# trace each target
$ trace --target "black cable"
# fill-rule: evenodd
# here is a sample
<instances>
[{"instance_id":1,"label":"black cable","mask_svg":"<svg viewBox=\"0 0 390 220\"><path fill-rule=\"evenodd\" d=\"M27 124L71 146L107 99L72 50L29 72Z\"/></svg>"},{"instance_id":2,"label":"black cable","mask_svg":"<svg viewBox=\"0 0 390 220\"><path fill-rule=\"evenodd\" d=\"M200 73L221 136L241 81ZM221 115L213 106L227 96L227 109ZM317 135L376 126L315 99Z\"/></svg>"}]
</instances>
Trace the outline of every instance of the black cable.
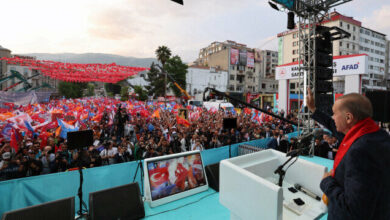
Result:
<instances>
[{"instance_id":1,"label":"black cable","mask_svg":"<svg viewBox=\"0 0 390 220\"><path fill-rule=\"evenodd\" d=\"M183 205L175 208L173 209L167 210L157 213L151 215L145 216L145 218L158 215L164 213L176 210L184 207L198 202L207 197L215 194L219 192L215 192L210 194L209 194L202 197L197 200Z\"/></svg>"},{"instance_id":2,"label":"black cable","mask_svg":"<svg viewBox=\"0 0 390 220\"><path fill-rule=\"evenodd\" d=\"M286 168L285 172L287 172L287 171L290 167L291 166L298 160L298 155L295 160ZM282 181L283 181L285 176L283 176Z\"/></svg>"}]
</instances>

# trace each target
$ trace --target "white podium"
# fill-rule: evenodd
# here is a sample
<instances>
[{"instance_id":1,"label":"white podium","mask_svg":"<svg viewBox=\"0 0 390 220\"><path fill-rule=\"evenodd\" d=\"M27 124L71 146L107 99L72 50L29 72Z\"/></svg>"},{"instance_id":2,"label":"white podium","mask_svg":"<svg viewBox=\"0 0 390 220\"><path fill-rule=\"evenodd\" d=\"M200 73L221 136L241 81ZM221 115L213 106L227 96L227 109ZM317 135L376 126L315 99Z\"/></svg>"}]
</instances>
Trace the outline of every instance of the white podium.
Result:
<instances>
[{"instance_id":1,"label":"white podium","mask_svg":"<svg viewBox=\"0 0 390 220\"><path fill-rule=\"evenodd\" d=\"M220 166L220 203L230 210L232 220L252 220L250 219L263 220L310 219L315 219L326 213L326 206L320 201L318 201L300 191L293 193L288 190L289 187L299 184L322 198L322 192L319 186L323 175L327 171L326 167L306 161L302 159L298 159L286 172L282 187L277 186L279 175L273 172L288 159L285 154L274 150L265 150L260 152L237 157L221 161ZM297 198L301 199L306 203L302 206L297 206L292 200ZM295 160L294 159L284 167L284 171ZM300 209L294 209L295 206ZM290 205L293 205L292 209Z\"/></svg>"}]
</instances>

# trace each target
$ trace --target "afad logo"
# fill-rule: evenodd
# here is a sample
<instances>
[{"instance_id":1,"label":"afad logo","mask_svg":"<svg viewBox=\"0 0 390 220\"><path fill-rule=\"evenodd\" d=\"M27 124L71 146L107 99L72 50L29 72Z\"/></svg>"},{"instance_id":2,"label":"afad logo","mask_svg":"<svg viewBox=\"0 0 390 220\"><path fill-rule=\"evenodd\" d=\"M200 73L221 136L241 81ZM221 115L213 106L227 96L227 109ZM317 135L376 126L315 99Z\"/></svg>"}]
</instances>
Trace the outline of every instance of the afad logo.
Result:
<instances>
[{"instance_id":1,"label":"afad logo","mask_svg":"<svg viewBox=\"0 0 390 220\"><path fill-rule=\"evenodd\" d=\"M355 64L345 65L342 66L341 70L354 70L359 68L359 64L361 64L359 62Z\"/></svg>"}]
</instances>

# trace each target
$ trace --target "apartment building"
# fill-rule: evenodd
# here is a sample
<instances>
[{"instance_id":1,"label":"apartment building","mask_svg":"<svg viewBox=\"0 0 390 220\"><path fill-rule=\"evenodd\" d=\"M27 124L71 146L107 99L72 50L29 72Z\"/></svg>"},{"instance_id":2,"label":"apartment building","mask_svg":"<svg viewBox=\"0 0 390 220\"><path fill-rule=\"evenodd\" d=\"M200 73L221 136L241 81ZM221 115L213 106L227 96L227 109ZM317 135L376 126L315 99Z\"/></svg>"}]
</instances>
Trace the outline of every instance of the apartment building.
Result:
<instances>
[{"instance_id":1,"label":"apartment building","mask_svg":"<svg viewBox=\"0 0 390 220\"><path fill-rule=\"evenodd\" d=\"M275 67L277 63L277 56L276 52L270 53L272 51L264 52L257 49L247 47L247 45L235 42L235 41L228 40L224 42L214 42L204 48L200 49L199 58L193 63L197 66L210 67L227 71L228 77L227 91L231 93L241 94L242 95L248 93L271 93L277 91L277 83L274 81Z\"/></svg>"},{"instance_id":2,"label":"apartment building","mask_svg":"<svg viewBox=\"0 0 390 220\"><path fill-rule=\"evenodd\" d=\"M228 83L228 75L227 71L211 67L193 66L189 66L186 78L186 90L190 95L198 98L202 96L204 91L206 87L214 88L222 92L226 92Z\"/></svg>"},{"instance_id":3,"label":"apartment building","mask_svg":"<svg viewBox=\"0 0 390 220\"><path fill-rule=\"evenodd\" d=\"M259 85L259 92L262 93L277 93L278 91L278 82L275 78L275 68L278 64L278 53L277 51L267 50L260 50L259 53L260 60L259 64L260 68L259 74L260 72Z\"/></svg>"},{"instance_id":4,"label":"apartment building","mask_svg":"<svg viewBox=\"0 0 390 220\"><path fill-rule=\"evenodd\" d=\"M360 38L359 53L365 53L369 55L368 62L368 73L362 77L362 83L363 89L368 90L386 90L386 77L385 73L386 53L386 45L387 41L386 39L386 35L372 30L364 27L360 27Z\"/></svg>"},{"instance_id":5,"label":"apartment building","mask_svg":"<svg viewBox=\"0 0 390 220\"><path fill-rule=\"evenodd\" d=\"M334 11L330 15L330 19L323 22L323 25L330 27L336 26L352 34L349 38L333 41L333 56L339 56L364 53L368 55L368 71L362 78L362 88L363 92L369 90L382 90L386 89L383 85L385 69L386 51L386 35L362 26L362 22ZM298 61L299 54L298 49L299 42L298 29L284 32L278 34L279 40L279 64L284 64ZM339 77L334 77L334 93L344 93L345 77L341 76ZM291 80L290 85L290 89L291 93L298 93L299 89L297 80Z\"/></svg>"}]
</instances>

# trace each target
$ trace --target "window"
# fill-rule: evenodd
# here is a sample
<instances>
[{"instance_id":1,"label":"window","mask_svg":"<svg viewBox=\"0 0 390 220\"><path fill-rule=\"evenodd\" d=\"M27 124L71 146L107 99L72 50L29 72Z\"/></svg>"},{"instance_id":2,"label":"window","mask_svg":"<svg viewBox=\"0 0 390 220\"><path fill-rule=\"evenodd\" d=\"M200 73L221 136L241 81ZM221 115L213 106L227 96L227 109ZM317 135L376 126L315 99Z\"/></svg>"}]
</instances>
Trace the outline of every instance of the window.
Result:
<instances>
[{"instance_id":1,"label":"window","mask_svg":"<svg viewBox=\"0 0 390 220\"><path fill-rule=\"evenodd\" d=\"M234 80L235 78L235 76L234 75L230 75L230 80Z\"/></svg>"},{"instance_id":2,"label":"window","mask_svg":"<svg viewBox=\"0 0 390 220\"><path fill-rule=\"evenodd\" d=\"M355 50L355 45L352 45L352 49Z\"/></svg>"},{"instance_id":3,"label":"window","mask_svg":"<svg viewBox=\"0 0 390 220\"><path fill-rule=\"evenodd\" d=\"M265 89L266 88L266 84L262 83L262 89Z\"/></svg>"},{"instance_id":4,"label":"window","mask_svg":"<svg viewBox=\"0 0 390 220\"><path fill-rule=\"evenodd\" d=\"M357 37L353 36L353 40L356 40L356 38Z\"/></svg>"},{"instance_id":5,"label":"window","mask_svg":"<svg viewBox=\"0 0 390 220\"><path fill-rule=\"evenodd\" d=\"M339 45L341 48L342 46L342 42L340 40Z\"/></svg>"},{"instance_id":6,"label":"window","mask_svg":"<svg viewBox=\"0 0 390 220\"><path fill-rule=\"evenodd\" d=\"M353 27L353 31L356 31L356 29L354 25Z\"/></svg>"},{"instance_id":7,"label":"window","mask_svg":"<svg viewBox=\"0 0 390 220\"><path fill-rule=\"evenodd\" d=\"M290 89L295 89L295 83L290 83Z\"/></svg>"},{"instance_id":8,"label":"window","mask_svg":"<svg viewBox=\"0 0 390 220\"><path fill-rule=\"evenodd\" d=\"M341 20L340 23L340 27L343 27L343 24Z\"/></svg>"},{"instance_id":9,"label":"window","mask_svg":"<svg viewBox=\"0 0 390 220\"><path fill-rule=\"evenodd\" d=\"M347 25L347 30L351 29L350 28L350 25L348 23Z\"/></svg>"},{"instance_id":10,"label":"window","mask_svg":"<svg viewBox=\"0 0 390 220\"><path fill-rule=\"evenodd\" d=\"M349 43L347 43L347 49L349 49Z\"/></svg>"}]
</instances>

